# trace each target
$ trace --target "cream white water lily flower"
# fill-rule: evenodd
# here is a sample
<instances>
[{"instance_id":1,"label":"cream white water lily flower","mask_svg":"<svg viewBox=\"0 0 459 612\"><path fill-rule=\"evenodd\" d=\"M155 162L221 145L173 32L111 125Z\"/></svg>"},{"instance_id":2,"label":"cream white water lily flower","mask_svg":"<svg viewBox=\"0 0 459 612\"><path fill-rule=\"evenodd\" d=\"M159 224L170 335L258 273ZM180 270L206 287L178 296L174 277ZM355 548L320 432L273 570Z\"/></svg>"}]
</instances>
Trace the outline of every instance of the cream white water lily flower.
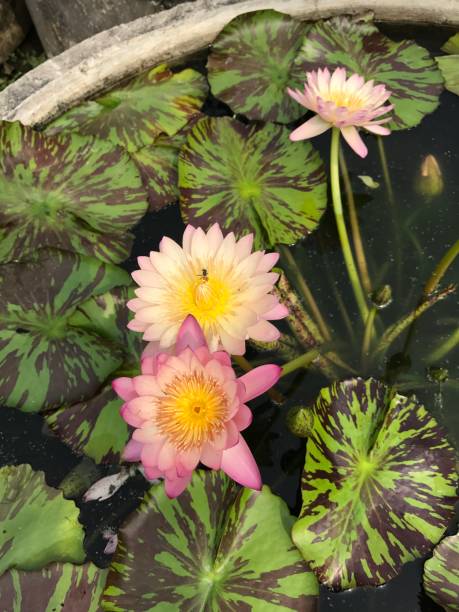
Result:
<instances>
[{"instance_id":1,"label":"cream white water lily flower","mask_svg":"<svg viewBox=\"0 0 459 612\"><path fill-rule=\"evenodd\" d=\"M137 297L128 303L128 307L135 312L135 317L128 325L130 329L142 332L144 340L158 342L161 348L167 348L175 343L180 326L188 315L192 315L201 326L210 350L214 351L222 348L231 354L240 355L245 352L245 340L249 338L261 341L275 341L279 336L279 330L268 321L284 318L289 311L270 293L279 275L270 271L279 258L278 253L252 252L253 235L249 234L237 241L232 232L224 236L218 224L214 224L208 231L188 225L184 233L182 246L166 236L162 239L158 251L152 251L148 257L139 257L138 261L140 268L131 275L140 287L136 292Z\"/></svg>"},{"instance_id":2,"label":"cream white water lily flower","mask_svg":"<svg viewBox=\"0 0 459 612\"><path fill-rule=\"evenodd\" d=\"M332 74L325 68L306 73L307 79L303 91L287 89L289 95L304 107L316 113L316 115L301 125L290 134L290 140L295 141L311 138L320 134L333 127L339 128L344 138L352 149L361 157L366 157L367 149L359 133L357 128L363 128L370 132L380 135L390 135L390 130L382 124L390 121L391 117L380 118L393 109L393 105L384 105L392 93L381 84L375 85L373 80L367 81L360 75L354 74L346 79L346 68L336 68Z\"/></svg>"}]
</instances>

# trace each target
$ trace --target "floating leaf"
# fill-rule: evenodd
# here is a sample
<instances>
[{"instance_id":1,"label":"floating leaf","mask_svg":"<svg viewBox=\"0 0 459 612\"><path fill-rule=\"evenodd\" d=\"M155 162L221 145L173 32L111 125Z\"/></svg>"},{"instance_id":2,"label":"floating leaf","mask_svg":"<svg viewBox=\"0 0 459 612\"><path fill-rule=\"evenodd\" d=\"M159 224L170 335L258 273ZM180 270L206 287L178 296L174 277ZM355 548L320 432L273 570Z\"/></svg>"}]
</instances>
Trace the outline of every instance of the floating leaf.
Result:
<instances>
[{"instance_id":1,"label":"floating leaf","mask_svg":"<svg viewBox=\"0 0 459 612\"><path fill-rule=\"evenodd\" d=\"M162 64L139 76L124 86L109 92L93 101L89 101L67 112L49 125L46 132L52 134L63 131L77 131L82 134L94 135L126 148L131 152L154 143L157 136L162 133L172 136L186 124L192 117L198 113L207 95L206 78L195 70L186 69L174 74L166 65Z\"/></svg>"},{"instance_id":2,"label":"floating leaf","mask_svg":"<svg viewBox=\"0 0 459 612\"><path fill-rule=\"evenodd\" d=\"M432 558L426 561L424 568L424 587L429 596L447 611L459 610L459 533L453 536L447 537L435 547Z\"/></svg>"},{"instance_id":3,"label":"floating leaf","mask_svg":"<svg viewBox=\"0 0 459 612\"><path fill-rule=\"evenodd\" d=\"M448 90L457 95L459 95L459 33L456 33L443 45L442 50L450 55L446 56L440 56L436 58L437 63L439 67L445 82L445 86Z\"/></svg>"},{"instance_id":4,"label":"floating leaf","mask_svg":"<svg viewBox=\"0 0 459 612\"><path fill-rule=\"evenodd\" d=\"M455 498L455 462L454 451L445 438L435 420L417 400L390 393L389 388L375 380L352 379L323 389L314 406L314 420L307 443L306 461L302 481L303 504L300 516L292 531L292 538L322 583L335 588L383 584L395 576L406 562L424 555L441 537L453 514Z\"/></svg>"},{"instance_id":5,"label":"floating leaf","mask_svg":"<svg viewBox=\"0 0 459 612\"><path fill-rule=\"evenodd\" d=\"M409 40L393 41L384 35L370 22L347 16L341 16L326 20L322 20L312 24L306 35L302 49L296 61L305 70L327 67L331 70L342 65L352 73L358 73L367 80L374 79L375 83L383 83L392 93L389 101L394 104L393 119L388 126L395 130L409 128L418 124L425 115L432 112L438 107L440 94L443 89L443 81L438 68L426 49Z\"/></svg>"},{"instance_id":6,"label":"floating leaf","mask_svg":"<svg viewBox=\"0 0 459 612\"><path fill-rule=\"evenodd\" d=\"M136 224L147 210L147 199L138 170L127 154L107 143L91 138L83 138L74 134L64 134L54 137L48 137L18 123L0 122L0 261L11 261L21 259L43 247L54 247L96 256L104 261L115 262L124 260L129 254L133 238L128 230Z\"/></svg>"},{"instance_id":7,"label":"floating leaf","mask_svg":"<svg viewBox=\"0 0 459 612\"><path fill-rule=\"evenodd\" d=\"M153 486L147 494L143 503L120 533L120 543L110 570L101 608L112 611L129 610L213 610L293 610L307 612L316 610L318 587L316 580L292 545L290 537L290 527L293 521L285 503L266 487L260 493L241 488L221 473L198 471L193 475L192 484L176 499L170 500L166 497L163 484Z\"/></svg>"},{"instance_id":8,"label":"floating leaf","mask_svg":"<svg viewBox=\"0 0 459 612\"><path fill-rule=\"evenodd\" d=\"M24 571L12 570L4 574L0 579L0 595L2 610L22 612L50 612L54 611L71 612L99 612L99 602L104 586L108 570L101 570L92 563L88 563L82 566L76 566L69 563L62 564L54 563L39 571Z\"/></svg>"},{"instance_id":9,"label":"floating leaf","mask_svg":"<svg viewBox=\"0 0 459 612\"><path fill-rule=\"evenodd\" d=\"M157 211L179 200L178 179L178 157L181 146L185 143L189 131L203 115L199 113L182 129L173 136L160 135L153 144L130 154L139 169L145 187L147 191L151 211Z\"/></svg>"},{"instance_id":10,"label":"floating leaf","mask_svg":"<svg viewBox=\"0 0 459 612\"><path fill-rule=\"evenodd\" d=\"M367 175L358 175L358 177L363 184L367 187L371 189L378 189L380 185L380 183L374 180L371 176Z\"/></svg>"},{"instance_id":11,"label":"floating leaf","mask_svg":"<svg viewBox=\"0 0 459 612\"><path fill-rule=\"evenodd\" d=\"M192 129L179 157L179 182L182 216L193 225L209 226L216 221L227 231L233 231L239 236L250 231L254 232L256 247L269 248L279 243L290 244L303 237L316 228L326 205L326 182L323 166L319 156L308 141L290 142L288 129L280 125L268 124L263 127L245 125L234 119L225 117L203 119Z\"/></svg>"},{"instance_id":12,"label":"floating leaf","mask_svg":"<svg viewBox=\"0 0 459 612\"><path fill-rule=\"evenodd\" d=\"M113 390L112 391L110 379L95 396L88 400L69 406L65 406L45 416L46 421L54 433L77 453L85 454L99 463L115 463L121 461L121 454L129 438L129 429L119 413L123 402ZM90 333L94 333L123 347L125 352L124 361L121 367L122 372L116 372L112 376L140 374L140 357L143 344L139 335L126 329L130 313L126 306L127 301L135 295L131 287L118 287L108 293L92 297L79 307L70 319L70 323Z\"/></svg>"},{"instance_id":13,"label":"floating leaf","mask_svg":"<svg viewBox=\"0 0 459 612\"><path fill-rule=\"evenodd\" d=\"M43 472L34 472L29 464L15 466L8 466L0 469L0 543L0 575L10 568L29 570L40 569L52 561L69 561L82 564L85 556L83 548L84 530L78 521L79 511L73 501L64 499L62 492L46 485Z\"/></svg>"},{"instance_id":14,"label":"floating leaf","mask_svg":"<svg viewBox=\"0 0 459 612\"><path fill-rule=\"evenodd\" d=\"M304 79L304 71L293 62L301 48L303 37L307 26L285 14L272 10L263 10L248 13L238 16L226 25L213 44L207 65L209 81L213 95L224 101L236 112L241 113L252 119L287 123L297 119L304 114L304 110L286 94L286 86L299 87Z\"/></svg>"},{"instance_id":15,"label":"floating leaf","mask_svg":"<svg viewBox=\"0 0 459 612\"><path fill-rule=\"evenodd\" d=\"M130 282L127 273L116 266L101 263L97 260L59 251L42 251L30 262L3 264L0 268L0 402L7 406L18 407L25 411L36 411L77 402L94 395L102 383L122 362L124 352L107 339L74 324L70 320L77 307L93 295L106 292L112 288Z\"/></svg>"}]
</instances>

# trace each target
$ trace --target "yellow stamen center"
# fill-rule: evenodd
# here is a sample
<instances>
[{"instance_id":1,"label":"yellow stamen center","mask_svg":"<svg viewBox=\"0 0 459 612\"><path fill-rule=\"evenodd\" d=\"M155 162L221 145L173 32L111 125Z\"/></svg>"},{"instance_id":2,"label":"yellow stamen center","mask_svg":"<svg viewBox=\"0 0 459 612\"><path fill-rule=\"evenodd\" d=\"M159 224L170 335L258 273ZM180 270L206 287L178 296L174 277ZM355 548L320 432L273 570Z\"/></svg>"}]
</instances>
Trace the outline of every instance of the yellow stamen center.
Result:
<instances>
[{"instance_id":1,"label":"yellow stamen center","mask_svg":"<svg viewBox=\"0 0 459 612\"><path fill-rule=\"evenodd\" d=\"M206 274L195 274L194 277L183 290L181 302L183 313L185 315L190 314L194 316L203 328L213 324L217 319L228 312L231 300L232 292L228 279L222 279L216 273L206 272Z\"/></svg>"},{"instance_id":2,"label":"yellow stamen center","mask_svg":"<svg viewBox=\"0 0 459 612\"><path fill-rule=\"evenodd\" d=\"M190 374L178 375L165 387L165 395L158 400L156 423L159 432L167 437L168 441L174 445L178 450L185 450L201 446L204 442L212 440L224 429L228 411L228 397L216 379L196 371Z\"/></svg>"}]
</instances>

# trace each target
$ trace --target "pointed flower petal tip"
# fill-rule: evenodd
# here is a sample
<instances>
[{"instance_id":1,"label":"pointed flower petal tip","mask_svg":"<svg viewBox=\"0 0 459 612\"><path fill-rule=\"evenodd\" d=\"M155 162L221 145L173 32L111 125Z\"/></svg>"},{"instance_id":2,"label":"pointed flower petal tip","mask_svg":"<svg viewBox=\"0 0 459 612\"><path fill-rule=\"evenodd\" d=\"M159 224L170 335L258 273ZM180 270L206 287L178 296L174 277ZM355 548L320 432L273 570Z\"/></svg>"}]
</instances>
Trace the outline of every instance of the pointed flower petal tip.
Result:
<instances>
[{"instance_id":1,"label":"pointed flower petal tip","mask_svg":"<svg viewBox=\"0 0 459 612\"><path fill-rule=\"evenodd\" d=\"M342 67L338 67L331 75L327 68L307 73L307 80L304 94L291 90L287 91L296 101L317 114L290 133L290 140L295 141L311 138L320 134L330 127L337 127L342 130L349 128L362 128L381 135L388 135L389 131L380 128L379 124L390 120L389 112L394 108L392 104L384 105L392 93L381 84L376 84L372 81L365 82L364 78L357 74L353 74L346 79L346 70ZM349 144L356 153L362 157L366 157L366 147L355 139ZM381 120L382 114L387 116Z\"/></svg>"},{"instance_id":2,"label":"pointed flower petal tip","mask_svg":"<svg viewBox=\"0 0 459 612\"><path fill-rule=\"evenodd\" d=\"M175 348L177 354L181 352L188 347L194 350L202 346L207 347L207 342L201 327L195 317L189 314L185 319L180 328L177 336L176 349Z\"/></svg>"},{"instance_id":3,"label":"pointed flower petal tip","mask_svg":"<svg viewBox=\"0 0 459 612\"><path fill-rule=\"evenodd\" d=\"M132 379L127 377L119 377L121 378L114 379L111 384L112 388L119 397L125 401L129 401L135 397L136 397L136 392L135 392Z\"/></svg>"},{"instance_id":4,"label":"pointed flower petal tip","mask_svg":"<svg viewBox=\"0 0 459 612\"><path fill-rule=\"evenodd\" d=\"M282 372L282 368L275 364L264 364L266 365L259 366L251 370L239 378L238 380L243 383L245 391L243 395L243 402L247 402L269 390L272 386L276 384L280 377Z\"/></svg>"},{"instance_id":5,"label":"pointed flower petal tip","mask_svg":"<svg viewBox=\"0 0 459 612\"><path fill-rule=\"evenodd\" d=\"M261 475L252 453L244 439L240 436L238 444L229 449L223 451L222 456L221 469L229 476L239 484L245 487L256 490L261 490L262 486L262 482Z\"/></svg>"},{"instance_id":6,"label":"pointed flower petal tip","mask_svg":"<svg viewBox=\"0 0 459 612\"><path fill-rule=\"evenodd\" d=\"M136 290L137 297L129 301L128 306L135 314L128 326L131 330L143 333L143 340L159 342L162 349L177 345L178 351L187 346L193 347L202 342L201 333L212 351L222 346L229 353L244 354L247 330L261 320L270 320L269 313L280 302L271 294L278 275L270 272L278 257L276 253L253 252L253 236L249 234L237 240L232 232L224 236L219 225L214 223L206 233L202 228L186 227L181 246L166 236L162 239L159 251L152 251L149 257L138 261L142 268L133 273L133 277L140 288ZM192 317L184 328L179 328L188 315ZM197 325L202 329L200 334Z\"/></svg>"}]
</instances>

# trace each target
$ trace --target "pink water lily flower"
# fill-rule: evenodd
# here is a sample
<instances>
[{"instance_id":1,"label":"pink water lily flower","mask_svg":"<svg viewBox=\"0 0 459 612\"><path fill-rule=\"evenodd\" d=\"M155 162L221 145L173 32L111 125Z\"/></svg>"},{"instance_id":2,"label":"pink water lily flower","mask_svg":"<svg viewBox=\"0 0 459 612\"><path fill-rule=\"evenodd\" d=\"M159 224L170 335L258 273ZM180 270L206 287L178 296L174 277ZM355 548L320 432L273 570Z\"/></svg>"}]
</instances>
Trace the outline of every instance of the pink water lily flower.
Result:
<instances>
[{"instance_id":1,"label":"pink water lily flower","mask_svg":"<svg viewBox=\"0 0 459 612\"><path fill-rule=\"evenodd\" d=\"M125 402L120 411L124 420L135 429L122 457L128 461L141 461L146 477L150 479L161 477L165 479L166 494L170 497L178 496L190 482L193 471L199 462L213 469L221 469L241 485L258 490L262 487L260 473L253 456L240 432L249 426L252 420L252 414L246 402L268 390L279 378L282 368L273 364L259 366L237 379L227 352L210 352L201 328L194 317L188 316L180 327L174 351L153 353L151 346L141 365L142 375L132 378L119 378L113 381L113 388Z\"/></svg>"},{"instance_id":2,"label":"pink water lily flower","mask_svg":"<svg viewBox=\"0 0 459 612\"><path fill-rule=\"evenodd\" d=\"M218 224L214 224L207 232L189 225L185 229L182 246L166 236L160 241L159 252L153 250L148 257L138 257L140 269L131 274L140 287L136 292L137 297L128 302L128 306L136 315L127 327L133 330L143 332L143 338L148 341L159 341L161 348L167 348L174 344L180 327L187 315L191 314L197 319L212 351L222 348L232 354L240 355L245 353L245 340L249 338L270 342L279 338L279 330L268 321L284 318L289 312L271 292L279 274L269 272L280 256L276 253L252 252L253 235L249 234L237 241L232 232L224 236Z\"/></svg>"},{"instance_id":3,"label":"pink water lily flower","mask_svg":"<svg viewBox=\"0 0 459 612\"><path fill-rule=\"evenodd\" d=\"M380 135L390 135L390 130L381 124L390 121L391 117L380 118L393 109L393 105L384 105L392 93L382 84L375 85L373 80L367 81L360 75L354 74L346 79L346 68L336 68L332 75L327 68L306 73L307 79L304 88L304 92L287 88L289 95L304 107L317 114L290 133L290 139L294 141L308 139L318 135L333 127L339 128L344 138L352 149L361 157L366 157L367 149L359 133L357 128L363 128L370 132Z\"/></svg>"}]
</instances>

